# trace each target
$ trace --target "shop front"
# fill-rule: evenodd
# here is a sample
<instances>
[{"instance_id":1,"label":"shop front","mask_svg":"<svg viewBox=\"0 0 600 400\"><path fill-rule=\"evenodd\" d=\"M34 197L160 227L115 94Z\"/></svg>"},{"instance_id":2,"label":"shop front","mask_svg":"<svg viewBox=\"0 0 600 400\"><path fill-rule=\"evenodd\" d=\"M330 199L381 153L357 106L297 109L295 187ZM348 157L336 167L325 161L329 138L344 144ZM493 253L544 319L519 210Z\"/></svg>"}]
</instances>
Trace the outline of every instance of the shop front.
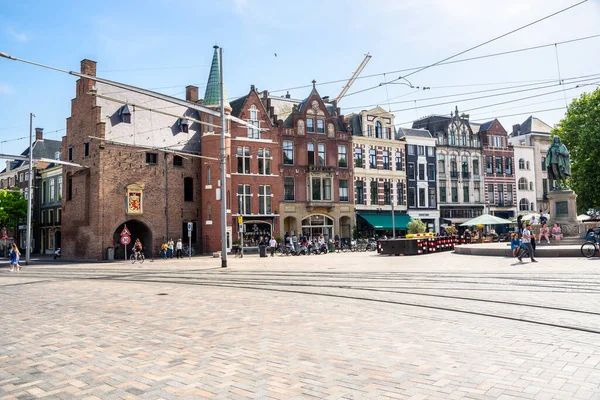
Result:
<instances>
[{"instance_id":1,"label":"shop front","mask_svg":"<svg viewBox=\"0 0 600 400\"><path fill-rule=\"evenodd\" d=\"M334 220L326 215L319 214L315 214L307 217L302 220L302 235L308 238L309 242L312 238L318 239L322 234L327 242L330 238L334 238Z\"/></svg>"},{"instance_id":2,"label":"shop front","mask_svg":"<svg viewBox=\"0 0 600 400\"><path fill-rule=\"evenodd\" d=\"M263 239L268 241L274 233L273 226L274 228L274 222L272 218L268 219L243 219L242 222L243 229L241 238L239 238L245 248L252 247L258 247L259 243Z\"/></svg>"},{"instance_id":3,"label":"shop front","mask_svg":"<svg viewBox=\"0 0 600 400\"><path fill-rule=\"evenodd\" d=\"M407 232L408 224L411 220L410 216L403 212L394 212L393 218L391 211L387 212L383 211L379 212L375 211L357 211L357 228L360 236L367 237L380 237L384 236L392 238L395 230L396 236L404 236Z\"/></svg>"}]
</instances>

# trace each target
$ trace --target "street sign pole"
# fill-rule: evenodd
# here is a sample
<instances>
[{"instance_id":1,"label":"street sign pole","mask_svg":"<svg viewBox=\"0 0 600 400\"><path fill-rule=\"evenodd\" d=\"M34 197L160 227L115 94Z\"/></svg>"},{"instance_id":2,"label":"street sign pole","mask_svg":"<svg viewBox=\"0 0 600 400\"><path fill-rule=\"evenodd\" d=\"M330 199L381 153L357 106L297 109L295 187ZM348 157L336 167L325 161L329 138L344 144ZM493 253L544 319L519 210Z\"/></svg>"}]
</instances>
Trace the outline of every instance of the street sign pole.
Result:
<instances>
[{"instance_id":1,"label":"street sign pole","mask_svg":"<svg viewBox=\"0 0 600 400\"><path fill-rule=\"evenodd\" d=\"M238 227L240 242L240 258L243 258L243 218L242 216L238 216L238 221L239 229Z\"/></svg>"},{"instance_id":2,"label":"street sign pole","mask_svg":"<svg viewBox=\"0 0 600 400\"><path fill-rule=\"evenodd\" d=\"M191 237L193 228L193 224L192 222L188 222L188 254L190 261L191 259L191 251L192 253L191 246Z\"/></svg>"}]
</instances>

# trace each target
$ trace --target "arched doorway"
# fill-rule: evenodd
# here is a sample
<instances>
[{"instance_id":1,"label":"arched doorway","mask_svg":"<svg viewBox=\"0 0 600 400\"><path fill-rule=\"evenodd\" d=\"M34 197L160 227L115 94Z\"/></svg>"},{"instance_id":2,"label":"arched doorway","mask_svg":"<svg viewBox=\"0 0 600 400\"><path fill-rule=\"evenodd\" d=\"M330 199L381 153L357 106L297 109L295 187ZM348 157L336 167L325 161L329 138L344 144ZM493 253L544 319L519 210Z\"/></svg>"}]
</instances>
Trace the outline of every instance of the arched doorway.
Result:
<instances>
[{"instance_id":1,"label":"arched doorway","mask_svg":"<svg viewBox=\"0 0 600 400\"><path fill-rule=\"evenodd\" d=\"M115 250L115 259L125 259L125 248L121 243L121 233L126 225L131 235L131 243L127 247L127 255L130 256L134 241L139 238L142 243L144 256L147 257L151 257L153 249L153 239L151 230L143 222L133 219L125 222L118 227L113 234L113 239Z\"/></svg>"},{"instance_id":2,"label":"arched doorway","mask_svg":"<svg viewBox=\"0 0 600 400\"><path fill-rule=\"evenodd\" d=\"M296 218L292 217L286 217L284 220L284 228L282 232L287 233L291 236L293 232L297 234L298 233L297 229L297 225Z\"/></svg>"},{"instance_id":3,"label":"arched doorway","mask_svg":"<svg viewBox=\"0 0 600 400\"><path fill-rule=\"evenodd\" d=\"M54 234L54 250L61 248L61 232L60 230L56 230Z\"/></svg>"},{"instance_id":4,"label":"arched doorway","mask_svg":"<svg viewBox=\"0 0 600 400\"><path fill-rule=\"evenodd\" d=\"M346 216L342 216L339 220L339 227L340 231L339 235L342 240L346 239L350 240L351 239L352 231L351 221L350 217Z\"/></svg>"},{"instance_id":5,"label":"arched doorway","mask_svg":"<svg viewBox=\"0 0 600 400\"><path fill-rule=\"evenodd\" d=\"M326 215L319 214L315 214L307 217L302 220L302 234L310 239L311 238L318 238L322 233L326 241L334 237L334 220Z\"/></svg>"}]
</instances>

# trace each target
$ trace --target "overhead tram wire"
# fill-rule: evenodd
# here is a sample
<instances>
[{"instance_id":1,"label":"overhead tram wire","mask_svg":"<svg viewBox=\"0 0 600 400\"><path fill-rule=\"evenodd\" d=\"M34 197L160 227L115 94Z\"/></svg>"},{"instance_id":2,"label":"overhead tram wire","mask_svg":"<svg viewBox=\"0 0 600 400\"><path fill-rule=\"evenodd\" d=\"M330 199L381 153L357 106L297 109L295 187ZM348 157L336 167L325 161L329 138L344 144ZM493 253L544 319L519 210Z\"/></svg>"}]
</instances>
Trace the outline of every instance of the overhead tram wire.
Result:
<instances>
[{"instance_id":1,"label":"overhead tram wire","mask_svg":"<svg viewBox=\"0 0 600 400\"><path fill-rule=\"evenodd\" d=\"M462 111L465 112L472 111L496 106L504 104L508 104L532 98L540 97L552 94L559 93L563 91L563 89L553 91L519 98L501 102L486 105L464 110ZM485 96L481 97L468 99L458 100L454 102L439 103L435 105L421 106L422 108L425 107L434 106L442 104L450 104L462 101L467 101L480 98L487 97L495 97L503 94L499 94L497 95ZM586 86L598 84L594 82L590 82L592 83L579 84L573 87L564 89L565 90L572 90ZM450 114L437 114L432 117L437 117L441 120L450 118ZM393 126L399 126L409 124L415 121L413 120L395 124ZM406 111L410 111L414 108L408 108L410 109L398 110L393 110L392 112ZM564 86L562 85L556 84L555 86ZM574 82L571 84L578 83L579 82Z\"/></svg>"},{"instance_id":2,"label":"overhead tram wire","mask_svg":"<svg viewBox=\"0 0 600 400\"><path fill-rule=\"evenodd\" d=\"M426 108L450 104L467 101L476 100L501 96L512 94L544 89L559 86L565 86L560 84L556 83L555 84L533 88L510 91L510 92L487 95L483 96L479 96L463 99L457 99L445 102L430 104L420 105L419 108ZM575 81L570 83L573 84L580 83L584 83L589 81L598 79L597 75L593 77ZM413 106L409 108L399 109L393 110L390 112L400 112L413 110ZM555 93L554 91L552 92L544 93L537 95L526 97L527 98ZM579 86L575 86L575 87L565 90L569 90L577 88Z\"/></svg>"},{"instance_id":3,"label":"overhead tram wire","mask_svg":"<svg viewBox=\"0 0 600 400\"><path fill-rule=\"evenodd\" d=\"M549 47L557 45L570 43L597 38L600 38L600 34L596 34L588 36L540 45L494 53L478 56L456 60L436 63L434 66L446 65L459 63L494 57L528 51ZM356 80L365 79L376 77L383 77L384 74L392 74L418 70L428 66L418 66L416 67L412 67L390 71L359 76ZM300 89L312 88L312 84L306 84L293 87L268 91L271 93L275 93ZM349 78L342 79L316 83L316 86L323 86L336 83L346 82ZM234 98L243 97L241 96L234 96Z\"/></svg>"},{"instance_id":4,"label":"overhead tram wire","mask_svg":"<svg viewBox=\"0 0 600 400\"><path fill-rule=\"evenodd\" d=\"M492 120L496 118L502 118L523 115L528 115L538 114L543 112L547 112L567 109L567 107L563 106L561 106L561 107L530 111L512 114L502 115L492 117L484 118L480 118L472 121L474 122L479 121L483 121L483 122ZM562 101L564 99L558 99Z\"/></svg>"},{"instance_id":5,"label":"overhead tram wire","mask_svg":"<svg viewBox=\"0 0 600 400\"><path fill-rule=\"evenodd\" d=\"M454 97L472 94L484 93L503 90L512 89L531 86L537 86L552 82L556 82L556 79L549 79L541 82L498 88L476 91L444 95L425 98L415 99L417 101L424 101L445 98ZM600 73L598 74L585 75L576 77L566 78L563 81L579 79L590 77L596 77L600 76ZM373 107L379 105L379 103L377 104L366 105L360 106L348 107L344 107L343 106L344 110L349 110L363 108ZM413 103L414 100L407 100L403 101L392 102L389 104L394 104ZM397 96L402 98L404 96Z\"/></svg>"},{"instance_id":6,"label":"overhead tram wire","mask_svg":"<svg viewBox=\"0 0 600 400\"><path fill-rule=\"evenodd\" d=\"M565 8L539 19L508 32L491 39L480 44L469 48L465 50L443 59L437 62L419 69L410 73L402 78L406 78L420 72L446 61L488 44L495 41L531 26L564 12L580 5L588 1L589 0L583 0L566 8Z\"/></svg>"}]
</instances>

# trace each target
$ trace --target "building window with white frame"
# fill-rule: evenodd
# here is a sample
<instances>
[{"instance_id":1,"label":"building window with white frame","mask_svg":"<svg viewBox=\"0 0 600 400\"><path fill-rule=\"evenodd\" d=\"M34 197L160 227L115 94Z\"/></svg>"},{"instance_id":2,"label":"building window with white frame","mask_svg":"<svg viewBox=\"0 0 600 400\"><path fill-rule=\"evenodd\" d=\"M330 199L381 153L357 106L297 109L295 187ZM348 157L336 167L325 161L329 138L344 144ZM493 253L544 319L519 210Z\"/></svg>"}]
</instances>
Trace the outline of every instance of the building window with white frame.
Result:
<instances>
[{"instance_id":1,"label":"building window with white frame","mask_svg":"<svg viewBox=\"0 0 600 400\"><path fill-rule=\"evenodd\" d=\"M343 179L339 179L339 196L340 202L348 202L349 200L348 187L348 180Z\"/></svg>"},{"instance_id":2,"label":"building window with white frame","mask_svg":"<svg viewBox=\"0 0 600 400\"><path fill-rule=\"evenodd\" d=\"M310 197L312 201L332 201L332 177L319 177L313 176L309 178L310 186L311 197Z\"/></svg>"},{"instance_id":3,"label":"building window with white frame","mask_svg":"<svg viewBox=\"0 0 600 400\"><path fill-rule=\"evenodd\" d=\"M365 204L364 189L364 182L361 180L359 180L355 182L356 200L356 204Z\"/></svg>"},{"instance_id":4,"label":"building window with white frame","mask_svg":"<svg viewBox=\"0 0 600 400\"><path fill-rule=\"evenodd\" d=\"M312 118L307 118L306 122L307 132L308 133L314 133L315 131L314 123L314 119Z\"/></svg>"},{"instance_id":5,"label":"building window with white frame","mask_svg":"<svg viewBox=\"0 0 600 400\"><path fill-rule=\"evenodd\" d=\"M284 165L294 165L294 142L292 141L283 141L283 161Z\"/></svg>"},{"instance_id":6,"label":"building window with white frame","mask_svg":"<svg viewBox=\"0 0 600 400\"><path fill-rule=\"evenodd\" d=\"M266 148L258 148L258 160L259 174L266 175L271 175L271 161L272 159L270 153L270 149Z\"/></svg>"},{"instance_id":7,"label":"building window with white frame","mask_svg":"<svg viewBox=\"0 0 600 400\"><path fill-rule=\"evenodd\" d=\"M398 182L397 185L397 204L400 205L404 205L404 183L400 182Z\"/></svg>"},{"instance_id":8,"label":"building window with white frame","mask_svg":"<svg viewBox=\"0 0 600 400\"><path fill-rule=\"evenodd\" d=\"M430 187L428 188L429 194L429 202L428 207L431 208L435 208L436 206L436 194L435 189L434 187Z\"/></svg>"},{"instance_id":9,"label":"building window with white frame","mask_svg":"<svg viewBox=\"0 0 600 400\"><path fill-rule=\"evenodd\" d=\"M63 181L62 176L59 176L57 180L58 180L58 184L57 199L60 200L62 199L62 197Z\"/></svg>"},{"instance_id":10,"label":"building window with white frame","mask_svg":"<svg viewBox=\"0 0 600 400\"><path fill-rule=\"evenodd\" d=\"M347 146L342 145L338 145L338 167L343 168L347 168L348 166L347 150Z\"/></svg>"},{"instance_id":11,"label":"building window with white frame","mask_svg":"<svg viewBox=\"0 0 600 400\"><path fill-rule=\"evenodd\" d=\"M295 178L293 177L285 177L284 180L284 201L294 201L295 199Z\"/></svg>"},{"instance_id":12,"label":"building window with white frame","mask_svg":"<svg viewBox=\"0 0 600 400\"><path fill-rule=\"evenodd\" d=\"M399 151L398 150L395 154L395 159L396 169L397 171L401 171L403 170L402 153Z\"/></svg>"},{"instance_id":13,"label":"building window with white frame","mask_svg":"<svg viewBox=\"0 0 600 400\"><path fill-rule=\"evenodd\" d=\"M319 143L318 146L318 165L321 166L325 166L326 164L325 144L321 143Z\"/></svg>"},{"instance_id":14,"label":"building window with white frame","mask_svg":"<svg viewBox=\"0 0 600 400\"><path fill-rule=\"evenodd\" d=\"M480 202L481 200L481 195L480 190L481 192L480 182L474 182L473 199L474 202Z\"/></svg>"},{"instance_id":15,"label":"building window with white frame","mask_svg":"<svg viewBox=\"0 0 600 400\"><path fill-rule=\"evenodd\" d=\"M391 182L387 182L387 181L383 184L384 204L385 205L391 205Z\"/></svg>"},{"instance_id":16,"label":"building window with white frame","mask_svg":"<svg viewBox=\"0 0 600 400\"><path fill-rule=\"evenodd\" d=\"M433 157L434 155L434 147L432 146L427 146L427 156L429 157Z\"/></svg>"},{"instance_id":17,"label":"building window with white frame","mask_svg":"<svg viewBox=\"0 0 600 400\"><path fill-rule=\"evenodd\" d=\"M378 120L375 125L375 136L380 139L383 138L383 130L382 125Z\"/></svg>"},{"instance_id":18,"label":"building window with white frame","mask_svg":"<svg viewBox=\"0 0 600 400\"><path fill-rule=\"evenodd\" d=\"M251 214L251 190L250 185L246 184L238 184L238 189L237 193L238 199L238 214Z\"/></svg>"},{"instance_id":19,"label":"building window with white frame","mask_svg":"<svg viewBox=\"0 0 600 400\"><path fill-rule=\"evenodd\" d=\"M312 143L308 143L307 145L307 149L308 165L315 165L315 153L314 144Z\"/></svg>"},{"instance_id":20,"label":"building window with white frame","mask_svg":"<svg viewBox=\"0 0 600 400\"><path fill-rule=\"evenodd\" d=\"M50 202L54 202L55 200L55 181L53 178L49 180L50 198Z\"/></svg>"},{"instance_id":21,"label":"building window with white frame","mask_svg":"<svg viewBox=\"0 0 600 400\"><path fill-rule=\"evenodd\" d=\"M250 174L250 158L251 160L250 151L250 147L237 147L237 159L238 167L237 172L241 174Z\"/></svg>"},{"instance_id":22,"label":"building window with white frame","mask_svg":"<svg viewBox=\"0 0 600 400\"><path fill-rule=\"evenodd\" d=\"M260 123L258 119L258 111L255 105L252 105L249 110L249 118L248 123L252 125L254 127L248 127L248 138L255 139L260 139Z\"/></svg>"},{"instance_id":23,"label":"building window with white frame","mask_svg":"<svg viewBox=\"0 0 600 400\"><path fill-rule=\"evenodd\" d=\"M325 121L322 119L317 119L317 133L320 134L324 134L325 132Z\"/></svg>"},{"instance_id":24,"label":"building window with white frame","mask_svg":"<svg viewBox=\"0 0 600 400\"><path fill-rule=\"evenodd\" d=\"M354 167L357 168L364 168L364 159L363 150L364 149L356 147L354 151L355 151L354 162L355 162Z\"/></svg>"},{"instance_id":25,"label":"building window with white frame","mask_svg":"<svg viewBox=\"0 0 600 400\"><path fill-rule=\"evenodd\" d=\"M272 214L272 191L271 186L267 185L259 185L259 215L265 215Z\"/></svg>"},{"instance_id":26,"label":"building window with white frame","mask_svg":"<svg viewBox=\"0 0 600 400\"><path fill-rule=\"evenodd\" d=\"M389 151L385 150L382 152L383 170L390 170L390 155Z\"/></svg>"},{"instance_id":27,"label":"building window with white frame","mask_svg":"<svg viewBox=\"0 0 600 400\"><path fill-rule=\"evenodd\" d=\"M529 202L526 198L522 198L519 202L519 210L522 211L528 211L529 209Z\"/></svg>"},{"instance_id":28,"label":"building window with white frame","mask_svg":"<svg viewBox=\"0 0 600 400\"><path fill-rule=\"evenodd\" d=\"M372 169L377 169L376 152L376 150L374 149L370 149L369 152L369 168Z\"/></svg>"}]
</instances>

